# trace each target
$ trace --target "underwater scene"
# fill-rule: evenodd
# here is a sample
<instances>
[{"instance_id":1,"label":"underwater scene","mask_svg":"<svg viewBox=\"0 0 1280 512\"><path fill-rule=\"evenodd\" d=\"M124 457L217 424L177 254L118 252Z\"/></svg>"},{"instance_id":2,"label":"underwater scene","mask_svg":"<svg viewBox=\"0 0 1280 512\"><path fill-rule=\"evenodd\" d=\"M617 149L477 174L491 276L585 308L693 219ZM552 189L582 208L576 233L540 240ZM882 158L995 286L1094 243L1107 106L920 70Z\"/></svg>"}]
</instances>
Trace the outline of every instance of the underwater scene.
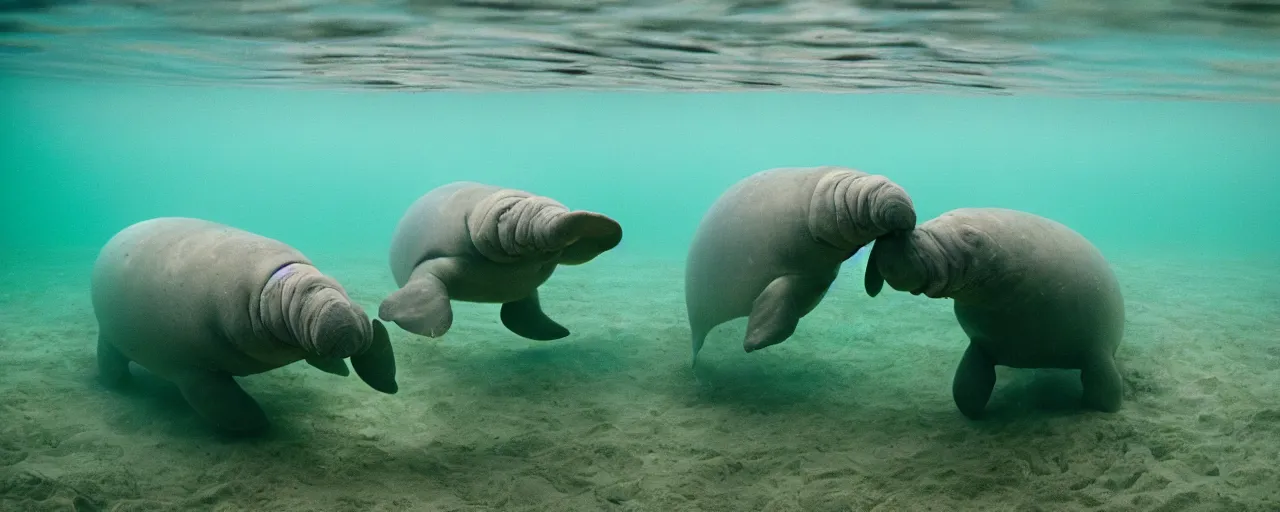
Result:
<instances>
[{"instance_id":1,"label":"underwater scene","mask_svg":"<svg viewBox=\"0 0 1280 512\"><path fill-rule=\"evenodd\" d=\"M1213 0L693 0L173 0L0 0L0 511L1280 511L1280 3Z\"/></svg>"}]
</instances>

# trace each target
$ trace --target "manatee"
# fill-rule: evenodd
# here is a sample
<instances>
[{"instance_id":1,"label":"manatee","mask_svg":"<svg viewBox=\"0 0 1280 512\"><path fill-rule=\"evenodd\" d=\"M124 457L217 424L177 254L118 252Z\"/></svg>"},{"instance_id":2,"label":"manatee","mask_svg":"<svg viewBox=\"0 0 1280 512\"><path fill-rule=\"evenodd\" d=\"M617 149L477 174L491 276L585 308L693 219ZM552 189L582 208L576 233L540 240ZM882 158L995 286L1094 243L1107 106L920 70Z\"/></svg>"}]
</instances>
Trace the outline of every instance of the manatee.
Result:
<instances>
[{"instance_id":1,"label":"manatee","mask_svg":"<svg viewBox=\"0 0 1280 512\"><path fill-rule=\"evenodd\" d=\"M985 408L995 385L995 364L1015 368L1080 369L1084 406L1106 412L1117 412L1122 402L1122 380L1114 359L1124 331L1124 306L1118 281L1100 251L1083 236L1060 223L1031 213L999 208L962 208L942 214L912 230L883 237L874 244L865 275L866 292L874 298L886 282L894 289L928 297L953 299L955 316L970 342L955 372L952 395L959 410L969 418L977 419Z\"/></svg>"},{"instance_id":2,"label":"manatee","mask_svg":"<svg viewBox=\"0 0 1280 512\"><path fill-rule=\"evenodd\" d=\"M885 177L841 167L825 166L804 168L779 168L758 172L736 183L722 194L705 215L695 233L686 262L685 288L687 313L692 335L692 361L694 365L708 333L719 324L745 316L749 318L743 346L747 353L783 342L793 334L801 318L816 308L837 276L842 264L872 240L896 230L906 230L915 227L916 216L911 199L903 189Z\"/></svg>"},{"instance_id":3,"label":"manatee","mask_svg":"<svg viewBox=\"0 0 1280 512\"><path fill-rule=\"evenodd\" d=\"M113 236L100 251L91 274L91 300L99 326L97 354L100 377L105 385L116 388L128 380L130 360L177 386L193 410L216 427L235 433L257 433L268 427L267 417L256 401L232 378L261 373L303 360L326 372L347 375L346 357L362 380L378 392L397 393L394 356L385 327L377 320L371 321L337 281L321 273L303 254L280 241L201 219L172 217L147 220L131 225Z\"/></svg>"},{"instance_id":4,"label":"manatee","mask_svg":"<svg viewBox=\"0 0 1280 512\"><path fill-rule=\"evenodd\" d=\"M379 318L421 336L437 337L446 333L453 323L451 300L501 304L500 320L512 332L529 340L547 341L568 337L569 330L546 316L540 305L538 287L549 279L558 265L581 265L620 244L623 229L616 221L602 214L588 211L571 211L556 200L519 190L472 182L462 181L443 185L424 194L411 205L396 226L390 249L390 266L398 289L380 304Z\"/></svg>"}]
</instances>

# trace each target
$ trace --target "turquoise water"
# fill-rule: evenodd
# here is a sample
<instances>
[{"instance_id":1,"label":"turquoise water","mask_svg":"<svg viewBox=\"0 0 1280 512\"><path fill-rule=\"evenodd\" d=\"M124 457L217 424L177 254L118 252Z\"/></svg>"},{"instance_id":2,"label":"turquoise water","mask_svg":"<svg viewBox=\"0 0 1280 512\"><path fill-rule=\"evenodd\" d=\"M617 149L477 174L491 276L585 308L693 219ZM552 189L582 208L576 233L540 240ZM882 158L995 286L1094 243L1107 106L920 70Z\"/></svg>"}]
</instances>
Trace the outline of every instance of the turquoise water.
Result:
<instances>
[{"instance_id":1,"label":"turquoise water","mask_svg":"<svg viewBox=\"0 0 1280 512\"><path fill-rule=\"evenodd\" d=\"M645 2L566 4L550 1L512 2L378 2L347 10L308 3L0 2L0 52L0 510L524 510L557 511L1280 510L1280 412L1275 399L1280 383L1280 109L1274 62L1276 11L1259 2L1124 7L1058 2L859 2L711 2L654 8ZM108 390L98 382L89 277L96 252L112 235L132 223L159 216L196 216L275 238L303 251L371 316L396 288L386 258L394 227L410 203L433 188L459 179L517 188L612 217L624 226L622 245L583 266L561 268L539 289L543 309L572 333L549 343L519 338L502 326L496 305L457 303L449 334L430 340L389 325L400 389L392 396L300 363L238 380L273 423L265 437L236 440L213 433L172 386L135 366L130 387ZM1124 382L1124 406L1116 414L1081 410L1079 372L1000 368L987 419L972 422L956 411L950 384L967 343L950 302L888 290L873 299L863 291L865 253L846 262L833 288L786 342L750 354L742 351L745 318L715 329L692 369L683 290L684 258L699 220L724 189L758 170L838 165L887 176L910 193L921 223L957 207L1004 207L1048 216L1084 234L1111 261L1125 297L1125 338L1116 356ZM1179 46L1219 32L1248 36ZM809 88L872 92L855 94L802 92Z\"/></svg>"},{"instance_id":2,"label":"turquoise water","mask_svg":"<svg viewBox=\"0 0 1280 512\"><path fill-rule=\"evenodd\" d=\"M1029 97L973 97L936 95L708 94L650 94L563 92L411 94L168 86L129 86L14 78L0 81L5 251L38 246L97 247L124 225L154 216L183 215L216 220L285 240L301 249L382 256L402 210L424 191L458 178L496 183L554 197L572 207L607 212L626 227L619 253L681 258L702 213L726 186L751 173L776 166L842 165L889 176L911 193L923 220L960 206L995 206L1027 210L1065 222L1107 251L1169 252L1213 258L1271 254L1280 248L1280 201L1280 104L1266 104Z\"/></svg>"}]
</instances>

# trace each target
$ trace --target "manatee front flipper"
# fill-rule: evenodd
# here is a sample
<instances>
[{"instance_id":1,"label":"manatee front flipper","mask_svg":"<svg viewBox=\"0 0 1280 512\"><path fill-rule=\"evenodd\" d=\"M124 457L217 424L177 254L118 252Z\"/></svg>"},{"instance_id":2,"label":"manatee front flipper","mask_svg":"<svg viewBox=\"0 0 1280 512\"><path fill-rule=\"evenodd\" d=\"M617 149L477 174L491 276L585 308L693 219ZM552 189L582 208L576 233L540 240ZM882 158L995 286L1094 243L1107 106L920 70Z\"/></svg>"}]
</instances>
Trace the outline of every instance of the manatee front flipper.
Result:
<instances>
[{"instance_id":1,"label":"manatee front flipper","mask_svg":"<svg viewBox=\"0 0 1280 512\"><path fill-rule=\"evenodd\" d=\"M564 338L570 334L569 330L548 317L541 309L537 289L532 294L525 298L517 301L505 303L501 306L500 318L504 325L512 332L528 339L540 341L550 341Z\"/></svg>"},{"instance_id":2,"label":"manatee front flipper","mask_svg":"<svg viewBox=\"0 0 1280 512\"><path fill-rule=\"evenodd\" d=\"M342 359L311 357L306 359L306 363L324 372L340 376L348 376L350 372L346 364Z\"/></svg>"},{"instance_id":3,"label":"manatee front flipper","mask_svg":"<svg viewBox=\"0 0 1280 512\"><path fill-rule=\"evenodd\" d=\"M409 282L403 287L386 298L380 305L378 317L383 321L393 322L406 331L429 337L441 336L449 330L453 317L448 291L443 282L435 276L425 271L415 271Z\"/></svg>"},{"instance_id":4,"label":"manatee front flipper","mask_svg":"<svg viewBox=\"0 0 1280 512\"><path fill-rule=\"evenodd\" d=\"M268 421L264 412L253 398L244 391L231 375L218 372L194 371L183 376L175 381L188 403L202 416L217 427L231 432L245 434L256 434L268 427Z\"/></svg>"},{"instance_id":5,"label":"manatee front flipper","mask_svg":"<svg viewBox=\"0 0 1280 512\"><path fill-rule=\"evenodd\" d=\"M881 252L876 250L880 245L873 242L871 253L868 257L865 270L864 279L864 287L868 296L875 297L882 291L884 284L884 280L879 268L879 259L878 254Z\"/></svg>"},{"instance_id":6,"label":"manatee front flipper","mask_svg":"<svg viewBox=\"0 0 1280 512\"><path fill-rule=\"evenodd\" d=\"M1083 406L1103 412L1115 412L1120 409L1123 396L1123 380L1116 366L1113 355L1100 355L1095 357L1081 369L1081 379L1083 387Z\"/></svg>"},{"instance_id":7,"label":"manatee front flipper","mask_svg":"<svg viewBox=\"0 0 1280 512\"><path fill-rule=\"evenodd\" d=\"M755 300L749 317L744 344L745 352L751 352L783 342L793 334L801 317L807 314L815 308L825 294L833 279L821 279L791 275L786 275L773 280Z\"/></svg>"},{"instance_id":8,"label":"manatee front flipper","mask_svg":"<svg viewBox=\"0 0 1280 512\"><path fill-rule=\"evenodd\" d=\"M699 326L693 328L692 333L691 342L692 348L691 367L696 368L698 360L698 355L705 342L705 340L711 329Z\"/></svg>"},{"instance_id":9,"label":"manatee front flipper","mask_svg":"<svg viewBox=\"0 0 1280 512\"><path fill-rule=\"evenodd\" d=\"M373 337L371 345L364 353L355 355L350 358L353 367L360 378L373 389L388 394L395 394L398 390L398 385L395 379L396 373L395 359L392 347L389 341L389 335L384 325L376 319L372 321Z\"/></svg>"},{"instance_id":10,"label":"manatee front flipper","mask_svg":"<svg viewBox=\"0 0 1280 512\"><path fill-rule=\"evenodd\" d=\"M971 342L965 352L957 368L953 381L953 400L962 414L971 419L976 419L981 416L989 400L995 385L996 378L994 362L982 352L976 343Z\"/></svg>"}]
</instances>

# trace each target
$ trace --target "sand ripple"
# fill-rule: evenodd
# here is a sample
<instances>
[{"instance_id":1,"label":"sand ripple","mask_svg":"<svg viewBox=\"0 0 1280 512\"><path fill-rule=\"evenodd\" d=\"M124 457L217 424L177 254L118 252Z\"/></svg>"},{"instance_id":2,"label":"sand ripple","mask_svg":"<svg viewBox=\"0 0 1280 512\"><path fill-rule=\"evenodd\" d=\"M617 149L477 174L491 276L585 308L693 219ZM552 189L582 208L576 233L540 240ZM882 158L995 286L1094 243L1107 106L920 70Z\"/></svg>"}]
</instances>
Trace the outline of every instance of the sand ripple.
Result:
<instances>
[{"instance_id":1,"label":"sand ripple","mask_svg":"<svg viewBox=\"0 0 1280 512\"><path fill-rule=\"evenodd\" d=\"M1130 312L1127 335L1119 355L1126 384L1126 405L1117 415L1080 411L1078 372L1000 370L987 421L969 422L954 409L949 382L965 342L945 303L897 293L869 299L854 286L838 286L787 343L749 355L740 350L743 321L713 331L697 373L690 372L678 264L610 261L561 270L542 290L548 312L574 330L574 337L550 344L522 341L503 330L492 307L458 304L453 329L444 340L426 340L392 330L401 376L398 396L379 395L357 382L298 365L240 380L271 416L275 429L266 439L231 440L212 435L170 386L137 370L130 391L110 392L94 384L94 324L84 289L89 256L6 262L0 286L0 510L292 510L765 511L923 510L1268 511L1280 509L1280 411L1274 399L1280 378L1274 291L1280 282L1273 263L1218 263L1209 274L1202 263L1116 259ZM351 289L362 290L369 309L392 288L381 259L339 259L313 256ZM841 282L859 282L859 268L847 268Z\"/></svg>"}]
</instances>

